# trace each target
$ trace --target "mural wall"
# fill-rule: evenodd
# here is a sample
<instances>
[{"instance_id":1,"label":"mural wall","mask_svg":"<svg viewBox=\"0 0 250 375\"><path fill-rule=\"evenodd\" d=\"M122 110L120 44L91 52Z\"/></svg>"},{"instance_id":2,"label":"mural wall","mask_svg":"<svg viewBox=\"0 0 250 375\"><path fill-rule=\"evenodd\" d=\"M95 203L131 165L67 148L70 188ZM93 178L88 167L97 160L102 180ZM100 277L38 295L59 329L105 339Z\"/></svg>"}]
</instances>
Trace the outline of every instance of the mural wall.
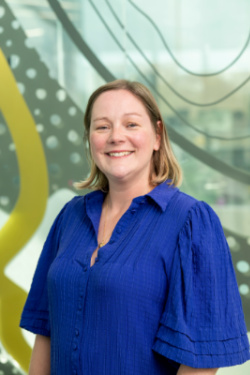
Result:
<instances>
[{"instance_id":1,"label":"mural wall","mask_svg":"<svg viewBox=\"0 0 250 375\"><path fill-rule=\"evenodd\" d=\"M184 171L183 191L209 203L219 215L231 250L248 329L250 331L250 109L249 81L250 37L249 25L250 3L246 0L232 1L226 10L223 1L202 2L195 0L190 2L171 0L144 1L140 0L113 0L29 1L1 0L0 5L0 231L0 343L0 374L27 373L30 353L34 338L18 327L21 312L43 242L56 215L65 202L78 193L73 188L73 183L87 175L88 167L84 151L82 118L87 99L91 92L102 83L118 78L124 78L141 81L153 91L163 113L174 149ZM234 369L233 374L248 374L250 369L248 364ZM220 374L232 372L221 369Z\"/></svg>"}]
</instances>

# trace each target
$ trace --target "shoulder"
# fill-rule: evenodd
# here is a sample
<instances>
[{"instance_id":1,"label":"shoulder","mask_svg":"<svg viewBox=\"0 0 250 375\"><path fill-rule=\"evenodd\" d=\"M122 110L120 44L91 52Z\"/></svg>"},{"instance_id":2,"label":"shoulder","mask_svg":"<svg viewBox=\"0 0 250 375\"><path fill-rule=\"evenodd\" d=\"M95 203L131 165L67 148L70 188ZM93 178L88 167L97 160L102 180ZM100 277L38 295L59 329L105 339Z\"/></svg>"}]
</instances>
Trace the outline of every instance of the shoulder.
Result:
<instances>
[{"instance_id":1,"label":"shoulder","mask_svg":"<svg viewBox=\"0 0 250 375\"><path fill-rule=\"evenodd\" d=\"M86 216L88 208L91 207L91 210L92 209L97 206L98 206L99 202L103 200L103 194L100 190L96 190L86 194L87 195L79 195L74 197L69 201L65 204L60 213L63 218L63 220L69 222L69 220L73 220L73 218L82 220Z\"/></svg>"},{"instance_id":2,"label":"shoulder","mask_svg":"<svg viewBox=\"0 0 250 375\"><path fill-rule=\"evenodd\" d=\"M171 215L177 215L179 221L180 220L183 224L189 218L192 212L192 211L196 209L196 207L202 206L202 202L199 201L195 198L181 191L177 188L175 188L175 193L169 203L168 211L170 211Z\"/></svg>"},{"instance_id":3,"label":"shoulder","mask_svg":"<svg viewBox=\"0 0 250 375\"><path fill-rule=\"evenodd\" d=\"M183 207L185 208L189 218L194 220L197 219L201 219L210 221L211 220L215 220L215 219L219 221L219 219L217 215L210 205L204 201L201 201L185 193L178 190L178 193L175 195L176 203L179 207L179 208Z\"/></svg>"},{"instance_id":4,"label":"shoulder","mask_svg":"<svg viewBox=\"0 0 250 375\"><path fill-rule=\"evenodd\" d=\"M67 202L63 208L65 212L66 211L69 212L69 211L73 211L79 208L84 205L85 200L86 200L85 196L79 196L81 195L73 197L70 201Z\"/></svg>"},{"instance_id":5,"label":"shoulder","mask_svg":"<svg viewBox=\"0 0 250 375\"><path fill-rule=\"evenodd\" d=\"M57 216L56 220L62 221L64 218L75 214L77 211L81 210L84 205L85 197L83 196L74 196L74 197L64 204Z\"/></svg>"},{"instance_id":6,"label":"shoulder","mask_svg":"<svg viewBox=\"0 0 250 375\"><path fill-rule=\"evenodd\" d=\"M174 203L177 214L181 220L182 224L180 228L179 236L181 240L185 242L187 240L196 243L211 241L215 242L216 238L224 238L224 232L219 217L210 205L203 201L198 200L191 196L178 190L178 192L175 196Z\"/></svg>"},{"instance_id":7,"label":"shoulder","mask_svg":"<svg viewBox=\"0 0 250 375\"><path fill-rule=\"evenodd\" d=\"M175 186L164 183L155 188L149 195L160 207L163 213L163 216L168 219L170 216L172 222L175 223L177 231L181 230L183 226L188 225L192 226L191 222L192 223L199 223L202 227L202 224L212 222L220 223L216 214L210 206L206 202L198 200L194 197L185 193Z\"/></svg>"},{"instance_id":8,"label":"shoulder","mask_svg":"<svg viewBox=\"0 0 250 375\"><path fill-rule=\"evenodd\" d=\"M197 199L192 196L187 194L183 192L177 188L176 187L176 191L175 198L178 204L178 205L190 208L192 207L199 202Z\"/></svg>"},{"instance_id":9,"label":"shoulder","mask_svg":"<svg viewBox=\"0 0 250 375\"><path fill-rule=\"evenodd\" d=\"M184 257L187 255L187 249L193 250L189 253L193 255L195 254L204 260L209 258L218 258L219 254L223 254L223 257L228 255L229 251L222 225L219 218L216 213L212 208L212 207L205 202L196 200L194 201L187 214L186 219L179 233L179 239L180 251Z\"/></svg>"},{"instance_id":10,"label":"shoulder","mask_svg":"<svg viewBox=\"0 0 250 375\"><path fill-rule=\"evenodd\" d=\"M69 201L64 205L63 210L68 213L72 211L73 212L75 211L82 210L86 203L87 202L89 202L94 203L99 197L103 195L103 194L100 190L96 190L88 193L84 195L79 195L75 196Z\"/></svg>"}]
</instances>

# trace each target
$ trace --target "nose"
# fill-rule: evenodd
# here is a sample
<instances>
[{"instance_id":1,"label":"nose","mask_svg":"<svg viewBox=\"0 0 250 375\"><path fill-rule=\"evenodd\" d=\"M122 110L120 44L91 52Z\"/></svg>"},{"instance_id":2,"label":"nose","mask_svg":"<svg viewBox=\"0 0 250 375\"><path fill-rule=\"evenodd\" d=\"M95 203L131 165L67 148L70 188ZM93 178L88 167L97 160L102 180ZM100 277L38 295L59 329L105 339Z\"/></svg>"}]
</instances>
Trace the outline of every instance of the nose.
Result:
<instances>
[{"instance_id":1,"label":"nose","mask_svg":"<svg viewBox=\"0 0 250 375\"><path fill-rule=\"evenodd\" d=\"M109 138L109 142L114 144L115 143L122 143L124 140L125 135L124 134L122 127L118 126L113 126L110 132Z\"/></svg>"}]
</instances>

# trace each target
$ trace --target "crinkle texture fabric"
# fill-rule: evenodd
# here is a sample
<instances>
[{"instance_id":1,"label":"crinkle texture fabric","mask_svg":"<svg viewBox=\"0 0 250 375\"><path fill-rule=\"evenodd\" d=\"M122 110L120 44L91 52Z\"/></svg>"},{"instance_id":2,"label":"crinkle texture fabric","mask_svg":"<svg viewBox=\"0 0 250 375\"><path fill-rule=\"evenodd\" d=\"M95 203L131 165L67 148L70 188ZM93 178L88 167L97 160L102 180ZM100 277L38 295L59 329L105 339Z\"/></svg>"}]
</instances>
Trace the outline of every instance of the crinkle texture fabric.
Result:
<instances>
[{"instance_id":1,"label":"crinkle texture fabric","mask_svg":"<svg viewBox=\"0 0 250 375\"><path fill-rule=\"evenodd\" d=\"M219 219L212 209L205 202L200 202L173 187L163 183L144 196L135 198L114 229L109 243L99 250L98 257L94 266L90 268L90 259L97 245L97 235L102 205L105 195L98 190L83 197L76 197L65 205L53 224L41 254L22 316L20 326L33 332L51 337L51 375L81 374L86 375L175 375L180 364L201 368L224 367L243 363L249 359L249 346L241 303L230 254Z\"/></svg>"},{"instance_id":2,"label":"crinkle texture fabric","mask_svg":"<svg viewBox=\"0 0 250 375\"><path fill-rule=\"evenodd\" d=\"M230 366L234 365L237 360L241 363L249 356L249 347L244 320L238 288L233 276L234 272L229 249L218 218L210 207L203 202L193 206L183 228L180 233L174 259L169 294L164 312L161 319L161 325L157 334L157 338L153 349L165 356L192 367L201 367L208 368Z\"/></svg>"}]
</instances>

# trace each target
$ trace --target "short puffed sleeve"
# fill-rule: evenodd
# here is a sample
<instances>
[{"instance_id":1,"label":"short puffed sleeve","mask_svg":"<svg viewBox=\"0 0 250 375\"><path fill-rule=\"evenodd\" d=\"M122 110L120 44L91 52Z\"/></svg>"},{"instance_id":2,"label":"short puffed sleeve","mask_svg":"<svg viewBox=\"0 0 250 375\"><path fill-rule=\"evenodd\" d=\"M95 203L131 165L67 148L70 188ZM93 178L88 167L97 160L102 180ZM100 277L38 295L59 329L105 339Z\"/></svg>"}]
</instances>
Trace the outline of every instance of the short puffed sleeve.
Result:
<instances>
[{"instance_id":1,"label":"short puffed sleeve","mask_svg":"<svg viewBox=\"0 0 250 375\"><path fill-rule=\"evenodd\" d=\"M186 221L179 235L177 247L175 252L169 284L169 291L154 344L153 350L175 362L196 368L214 368L230 366L242 363L250 359L249 350L249 345L241 302L230 253L221 224L217 216L210 206L203 202L196 202L190 210Z\"/></svg>"},{"instance_id":2,"label":"short puffed sleeve","mask_svg":"<svg viewBox=\"0 0 250 375\"><path fill-rule=\"evenodd\" d=\"M48 271L56 255L59 244L61 232L61 225L64 212L67 206L67 203L58 215L53 224L47 237L36 268L30 290L21 316L20 327L32 332L36 334L40 334L46 336L50 336L49 309L48 304L47 281L47 277Z\"/></svg>"}]
</instances>

